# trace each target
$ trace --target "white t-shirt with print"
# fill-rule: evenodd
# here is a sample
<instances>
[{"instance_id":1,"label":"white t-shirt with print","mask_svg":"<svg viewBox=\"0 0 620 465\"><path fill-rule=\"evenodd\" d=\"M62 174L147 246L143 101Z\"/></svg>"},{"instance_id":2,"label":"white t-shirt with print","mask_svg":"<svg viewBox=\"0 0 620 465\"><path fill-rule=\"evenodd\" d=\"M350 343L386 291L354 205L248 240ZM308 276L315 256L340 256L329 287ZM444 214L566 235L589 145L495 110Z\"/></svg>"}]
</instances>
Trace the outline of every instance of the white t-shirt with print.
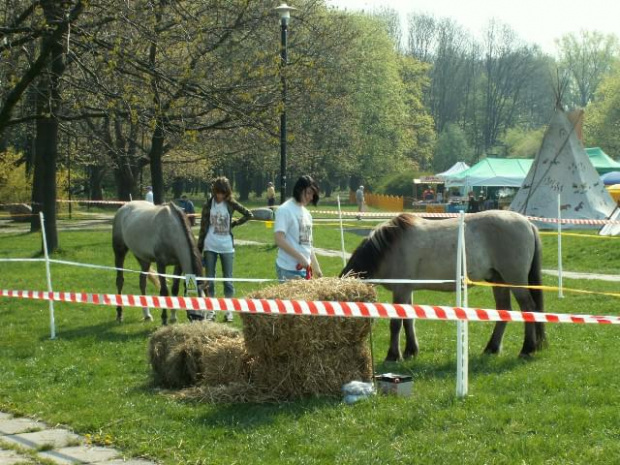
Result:
<instances>
[{"instance_id":1,"label":"white t-shirt with print","mask_svg":"<svg viewBox=\"0 0 620 465\"><path fill-rule=\"evenodd\" d=\"M218 253L233 253L234 251L232 238L230 228L230 217L225 200L219 204L213 198L210 213L210 219L208 232L205 238L203 250Z\"/></svg>"},{"instance_id":2,"label":"white t-shirt with print","mask_svg":"<svg viewBox=\"0 0 620 465\"><path fill-rule=\"evenodd\" d=\"M294 199L289 199L276 210L275 215L275 232L284 232L285 236L287 242L309 261L311 256L313 238L312 237L312 217L306 208L296 203ZM276 264L281 268L288 270L295 270L299 261L281 249L278 249Z\"/></svg>"}]
</instances>

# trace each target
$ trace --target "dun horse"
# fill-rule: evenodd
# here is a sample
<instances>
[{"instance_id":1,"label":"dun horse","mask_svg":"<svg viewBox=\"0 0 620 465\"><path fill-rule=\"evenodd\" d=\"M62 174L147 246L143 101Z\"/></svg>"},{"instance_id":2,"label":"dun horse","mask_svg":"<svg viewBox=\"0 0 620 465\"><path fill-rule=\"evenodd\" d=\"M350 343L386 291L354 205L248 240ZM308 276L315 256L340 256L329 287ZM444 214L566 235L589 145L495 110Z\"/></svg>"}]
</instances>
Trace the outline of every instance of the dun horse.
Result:
<instances>
[{"instance_id":1,"label":"dun horse","mask_svg":"<svg viewBox=\"0 0 620 465\"><path fill-rule=\"evenodd\" d=\"M124 281L122 269L127 252L131 251L141 265L140 286L141 293L145 295L147 274L152 262L156 262L161 288L160 295L165 296L169 294L164 274L168 265L175 265L174 275L191 274L202 276L202 265L196 243L188 222L182 210L173 204L155 205L145 201L133 201L120 208L115 215L113 225L113 247L117 272L116 282L118 293L122 292ZM179 279L174 279L172 289L173 296L178 294ZM153 320L148 308L143 308L144 320ZM117 306L117 320L122 322L123 316L122 306ZM162 308L162 324L167 325L167 309ZM171 322L176 321L176 310L171 310ZM201 319L199 314L187 314L192 318Z\"/></svg>"},{"instance_id":2,"label":"dun horse","mask_svg":"<svg viewBox=\"0 0 620 465\"><path fill-rule=\"evenodd\" d=\"M427 220L408 214L401 214L377 227L356 249L341 274L355 273L367 279L454 280L456 275L457 247L459 219ZM465 216L465 237L467 272L470 280L517 285L541 285L541 244L537 228L521 215L508 211L493 210ZM543 295L540 289L492 287L497 309L511 310L511 290L522 311L532 311L543 312ZM412 320L393 319L390 323L391 339L386 361L400 360L399 334L403 321L406 335L405 359L417 355L419 348ZM454 291L456 285L452 283L383 284L387 289L392 291L394 303L411 304L411 292L416 289ZM545 341L544 323L525 323L525 339L519 356L526 357L541 349ZM506 322L497 322L484 353L493 354L500 352Z\"/></svg>"}]
</instances>

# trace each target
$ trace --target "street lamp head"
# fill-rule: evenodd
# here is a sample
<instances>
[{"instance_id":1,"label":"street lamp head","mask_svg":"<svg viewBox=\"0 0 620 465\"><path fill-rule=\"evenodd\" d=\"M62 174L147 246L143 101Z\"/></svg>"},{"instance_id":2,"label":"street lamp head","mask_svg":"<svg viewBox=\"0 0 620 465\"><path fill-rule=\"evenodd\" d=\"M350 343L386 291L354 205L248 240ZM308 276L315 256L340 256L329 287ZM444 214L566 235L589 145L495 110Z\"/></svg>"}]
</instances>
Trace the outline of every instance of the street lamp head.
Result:
<instances>
[{"instance_id":1,"label":"street lamp head","mask_svg":"<svg viewBox=\"0 0 620 465\"><path fill-rule=\"evenodd\" d=\"M277 7L273 9L279 14L281 22L281 24L288 25L290 18L290 12L294 10L296 10L296 8L290 6L285 3L282 3Z\"/></svg>"}]
</instances>

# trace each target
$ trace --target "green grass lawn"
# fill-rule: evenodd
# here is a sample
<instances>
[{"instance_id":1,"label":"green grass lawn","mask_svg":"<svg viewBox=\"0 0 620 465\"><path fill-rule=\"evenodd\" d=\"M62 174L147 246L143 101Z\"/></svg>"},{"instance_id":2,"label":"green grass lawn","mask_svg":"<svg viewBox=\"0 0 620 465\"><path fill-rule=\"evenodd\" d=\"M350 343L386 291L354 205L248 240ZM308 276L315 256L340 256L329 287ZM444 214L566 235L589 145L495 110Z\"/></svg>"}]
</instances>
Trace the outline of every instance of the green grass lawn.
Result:
<instances>
[{"instance_id":1,"label":"green grass lawn","mask_svg":"<svg viewBox=\"0 0 620 465\"><path fill-rule=\"evenodd\" d=\"M552 464L617 463L620 456L620 379L617 374L620 328L610 326L548 324L549 348L527 363L517 358L523 339L523 325L509 324L502 354L490 358L480 355L493 327L490 323L470 323L469 396L459 401L455 396L456 325L452 322L417 321L421 353L416 360L387 365L382 364L388 345L387 321L377 321L373 335L376 370L409 373L415 378L412 398L378 397L349 406L338 399L310 399L297 402L260 405L214 405L181 401L153 386L147 359L147 341L160 322L142 323L140 309L128 307L124 324L116 324L114 307L55 303L57 338L50 341L48 302L0 298L0 410L37 417L51 424L66 424L81 434L91 434L95 439L107 437L129 456L144 456L168 464L398 464ZM618 240L568 236L563 238L564 271L619 273L620 251ZM236 246L235 277L275 278L273 230L261 222L252 222L235 230L235 238L260 242L265 245ZM112 266L111 231L105 230L60 231L60 251L55 258ZM52 265L54 290L115 293L114 272ZM553 291L545 293L547 312L619 314L617 297L566 293L563 300ZM45 267L40 263L1 263L0 286L4 289L46 290ZM40 234L0 234L0 258L37 258L41 240ZM315 246L340 250L340 234L336 222L316 223ZM616 293L617 283L563 279L565 287ZM454 305L453 293L416 292L416 304ZM544 269L557 267L557 237L544 234ZM469 298L470 306L493 308L489 289L471 288ZM325 275L335 276L342 266L341 258L320 258ZM138 275L126 275L125 293L138 293ZM345 247L350 253L362 239L358 234L345 233ZM259 286L253 282L236 285L238 297ZM545 275L545 285L556 286L557 278ZM389 295L382 289L379 300L389 302ZM126 267L137 268L134 259L128 259ZM357 229L357 221L346 221Z\"/></svg>"}]
</instances>

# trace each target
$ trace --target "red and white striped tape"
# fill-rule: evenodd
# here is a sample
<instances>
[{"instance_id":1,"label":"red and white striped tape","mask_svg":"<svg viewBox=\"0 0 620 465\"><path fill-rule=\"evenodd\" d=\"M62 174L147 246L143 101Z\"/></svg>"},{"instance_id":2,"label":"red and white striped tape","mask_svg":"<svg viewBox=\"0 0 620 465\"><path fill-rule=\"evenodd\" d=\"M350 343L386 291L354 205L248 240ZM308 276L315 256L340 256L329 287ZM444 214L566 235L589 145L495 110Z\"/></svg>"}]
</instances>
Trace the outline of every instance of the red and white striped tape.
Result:
<instances>
[{"instance_id":1,"label":"red and white striped tape","mask_svg":"<svg viewBox=\"0 0 620 465\"><path fill-rule=\"evenodd\" d=\"M568 323L585 324L620 324L620 316L602 316L531 312L440 306L375 303L250 299L229 299L186 297L128 295L8 290L0 290L0 297L4 297L113 306L118 305L136 307L167 308L181 310L200 310L233 311L244 313L324 316L341 317L384 318L405 318L452 321L486 321Z\"/></svg>"},{"instance_id":2,"label":"red and white striped tape","mask_svg":"<svg viewBox=\"0 0 620 465\"><path fill-rule=\"evenodd\" d=\"M351 217L390 218L405 213L426 218L455 218L461 215L457 213L415 212L363 212L341 211L342 216ZM547 223L578 224L576 225L596 225L600 226L608 224L620 224L620 220L596 219L563 219L526 216L530 221L535 221ZM313 210L313 213L324 214L337 214L337 212L332 210ZM471 213L466 213L466 215L471 215Z\"/></svg>"}]
</instances>

